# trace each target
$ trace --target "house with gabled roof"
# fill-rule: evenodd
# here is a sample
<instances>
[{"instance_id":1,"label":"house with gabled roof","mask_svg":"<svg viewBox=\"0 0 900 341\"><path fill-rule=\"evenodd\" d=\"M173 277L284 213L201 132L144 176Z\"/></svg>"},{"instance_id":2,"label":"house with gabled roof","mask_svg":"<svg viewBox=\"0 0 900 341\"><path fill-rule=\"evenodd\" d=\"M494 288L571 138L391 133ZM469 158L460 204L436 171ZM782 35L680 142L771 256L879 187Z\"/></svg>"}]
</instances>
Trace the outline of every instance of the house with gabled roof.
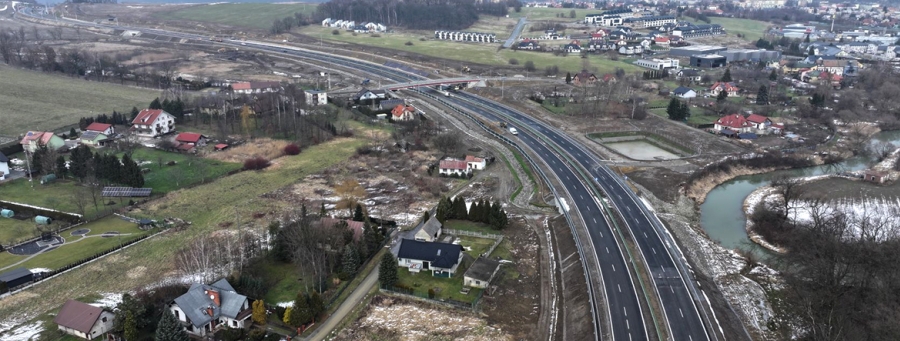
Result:
<instances>
[{"instance_id":1,"label":"house with gabled roof","mask_svg":"<svg viewBox=\"0 0 900 341\"><path fill-rule=\"evenodd\" d=\"M697 93L692 89L687 87L679 86L679 87L672 91L672 94L677 97L685 99L694 98L696 97Z\"/></svg>"},{"instance_id":2,"label":"house with gabled roof","mask_svg":"<svg viewBox=\"0 0 900 341\"><path fill-rule=\"evenodd\" d=\"M693 81L698 82L701 80L701 76L699 70L691 69L682 69L676 73L676 79L680 80L683 79L688 79Z\"/></svg>"},{"instance_id":3,"label":"house with gabled roof","mask_svg":"<svg viewBox=\"0 0 900 341\"><path fill-rule=\"evenodd\" d=\"M538 42L528 39L518 42L517 49L522 50L536 50L540 49Z\"/></svg>"},{"instance_id":4,"label":"house with gabled roof","mask_svg":"<svg viewBox=\"0 0 900 341\"><path fill-rule=\"evenodd\" d=\"M179 134L175 137L175 141L177 144L176 149L183 151L194 151L196 147L201 147L206 145L207 137L199 133L188 132L184 132Z\"/></svg>"},{"instance_id":5,"label":"house with gabled roof","mask_svg":"<svg viewBox=\"0 0 900 341\"><path fill-rule=\"evenodd\" d=\"M251 324L247 321L251 315L252 311L247 297L237 293L227 280L222 279L210 285L193 283L188 292L174 300L169 306L170 311L174 314L177 320L181 322L188 334L199 337L203 337L214 334L218 330L222 328L246 328Z\"/></svg>"},{"instance_id":6,"label":"house with gabled roof","mask_svg":"<svg viewBox=\"0 0 900 341\"><path fill-rule=\"evenodd\" d=\"M86 131L94 131L108 136L115 133L115 129L113 125L104 123L94 122L87 126L84 130Z\"/></svg>"},{"instance_id":7,"label":"house with gabled roof","mask_svg":"<svg viewBox=\"0 0 900 341\"><path fill-rule=\"evenodd\" d=\"M440 221L436 217L431 217L424 224L420 225L418 229L414 234L414 239L418 241L432 242L438 239L442 233L443 227Z\"/></svg>"},{"instance_id":8,"label":"house with gabled roof","mask_svg":"<svg viewBox=\"0 0 900 341\"><path fill-rule=\"evenodd\" d=\"M471 172L466 161L462 160L450 159L446 159L439 162L439 174L442 175L448 175L446 176L455 175L460 176L467 175Z\"/></svg>"},{"instance_id":9,"label":"house with gabled roof","mask_svg":"<svg viewBox=\"0 0 900 341\"><path fill-rule=\"evenodd\" d=\"M766 130L772 125L772 121L767 117L762 115L755 114L751 114L745 118L750 123L753 128L760 130Z\"/></svg>"},{"instance_id":10,"label":"house with gabled roof","mask_svg":"<svg viewBox=\"0 0 900 341\"><path fill-rule=\"evenodd\" d=\"M391 117L393 121L406 121L415 120L417 111L416 108L410 105L398 104L392 109L391 113Z\"/></svg>"},{"instance_id":11,"label":"house with gabled roof","mask_svg":"<svg viewBox=\"0 0 900 341\"><path fill-rule=\"evenodd\" d=\"M56 150L65 146L65 141L60 137L51 132L28 131L20 142L24 150L28 152L33 153L42 146L45 146L49 149Z\"/></svg>"},{"instance_id":12,"label":"house with gabled roof","mask_svg":"<svg viewBox=\"0 0 900 341\"><path fill-rule=\"evenodd\" d=\"M741 114L732 114L719 118L714 124L714 129L729 135L733 134L750 132L754 129L754 125L750 122Z\"/></svg>"},{"instance_id":13,"label":"house with gabled roof","mask_svg":"<svg viewBox=\"0 0 900 341\"><path fill-rule=\"evenodd\" d=\"M464 274L464 285L467 286L477 288L486 288L494 278L500 269L501 263L498 261L483 256L479 256L466 271Z\"/></svg>"},{"instance_id":14,"label":"house with gabled roof","mask_svg":"<svg viewBox=\"0 0 900 341\"><path fill-rule=\"evenodd\" d=\"M476 170L481 170L485 169L486 165L486 160L483 158L476 157L472 155L467 155L465 159L469 168L469 169Z\"/></svg>"},{"instance_id":15,"label":"house with gabled roof","mask_svg":"<svg viewBox=\"0 0 900 341\"><path fill-rule=\"evenodd\" d=\"M175 117L172 115L161 109L145 109L140 111L132 122L132 126L130 130L136 135L146 137L153 137L158 136L172 132L175 130Z\"/></svg>"},{"instance_id":16,"label":"house with gabled roof","mask_svg":"<svg viewBox=\"0 0 900 341\"><path fill-rule=\"evenodd\" d=\"M597 77L592 73L591 73L586 70L582 70L582 71L576 74L572 78L572 84L577 85L589 85L594 83L597 81Z\"/></svg>"},{"instance_id":17,"label":"house with gabled roof","mask_svg":"<svg viewBox=\"0 0 900 341\"><path fill-rule=\"evenodd\" d=\"M100 147L105 145L109 141L109 137L105 134L97 131L88 130L84 132L79 137L80 142L83 144L94 147Z\"/></svg>"},{"instance_id":18,"label":"house with gabled roof","mask_svg":"<svg viewBox=\"0 0 900 341\"><path fill-rule=\"evenodd\" d=\"M736 86L735 86L733 82L715 82L709 89L710 94L713 96L718 96L720 92L724 91L727 92L728 96L738 96L738 92L741 90Z\"/></svg>"},{"instance_id":19,"label":"house with gabled roof","mask_svg":"<svg viewBox=\"0 0 900 341\"><path fill-rule=\"evenodd\" d=\"M582 48L580 44L577 40L575 40L570 43L563 46L562 50L568 53L580 53L582 52Z\"/></svg>"},{"instance_id":20,"label":"house with gabled roof","mask_svg":"<svg viewBox=\"0 0 900 341\"><path fill-rule=\"evenodd\" d=\"M365 224L362 222L356 221L349 219L339 219L328 217L322 217L316 222L312 224L314 227L326 229L335 229L341 225L345 225L353 234L353 241L361 241L364 232Z\"/></svg>"},{"instance_id":21,"label":"house with gabled roof","mask_svg":"<svg viewBox=\"0 0 900 341\"><path fill-rule=\"evenodd\" d=\"M455 244L439 242L428 242L409 239L401 239L401 243L397 254L398 262L398 266L407 268L410 272L417 273L421 271L431 271L433 277L452 277L462 260L464 255L462 246Z\"/></svg>"},{"instance_id":22,"label":"house with gabled roof","mask_svg":"<svg viewBox=\"0 0 900 341\"><path fill-rule=\"evenodd\" d=\"M64 333L87 340L91 340L105 334L113 328L114 314L101 308L85 303L70 299L63 306L54 319L54 323L58 324L58 329Z\"/></svg>"}]
</instances>

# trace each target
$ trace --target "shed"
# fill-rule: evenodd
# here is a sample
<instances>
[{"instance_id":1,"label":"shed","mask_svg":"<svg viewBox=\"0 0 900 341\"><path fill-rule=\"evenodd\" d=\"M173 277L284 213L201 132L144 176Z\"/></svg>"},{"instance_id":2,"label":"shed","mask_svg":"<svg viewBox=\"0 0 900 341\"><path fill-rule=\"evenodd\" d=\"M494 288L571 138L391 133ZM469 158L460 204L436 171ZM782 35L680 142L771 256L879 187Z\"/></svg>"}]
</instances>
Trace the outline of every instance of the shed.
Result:
<instances>
[{"instance_id":1,"label":"shed","mask_svg":"<svg viewBox=\"0 0 900 341\"><path fill-rule=\"evenodd\" d=\"M229 146L229 145L221 143L219 144L217 144L214 146L215 150L220 151L228 148Z\"/></svg>"},{"instance_id":2,"label":"shed","mask_svg":"<svg viewBox=\"0 0 900 341\"><path fill-rule=\"evenodd\" d=\"M33 281L33 273L26 268L21 267L0 274L0 283L5 284L5 289L10 290L13 288L26 284Z\"/></svg>"},{"instance_id":3,"label":"shed","mask_svg":"<svg viewBox=\"0 0 900 341\"><path fill-rule=\"evenodd\" d=\"M884 179L886 174L883 172L881 172L873 170L867 170L864 174L864 180L871 182L880 184L884 182Z\"/></svg>"},{"instance_id":4,"label":"shed","mask_svg":"<svg viewBox=\"0 0 900 341\"><path fill-rule=\"evenodd\" d=\"M486 288L490 283L500 268L501 262L481 256L479 256L467 270L464 275L464 285L477 288Z\"/></svg>"},{"instance_id":5,"label":"shed","mask_svg":"<svg viewBox=\"0 0 900 341\"><path fill-rule=\"evenodd\" d=\"M734 131L729 129L724 129L720 131L721 134L728 137L733 137L737 135L738 134Z\"/></svg>"}]
</instances>

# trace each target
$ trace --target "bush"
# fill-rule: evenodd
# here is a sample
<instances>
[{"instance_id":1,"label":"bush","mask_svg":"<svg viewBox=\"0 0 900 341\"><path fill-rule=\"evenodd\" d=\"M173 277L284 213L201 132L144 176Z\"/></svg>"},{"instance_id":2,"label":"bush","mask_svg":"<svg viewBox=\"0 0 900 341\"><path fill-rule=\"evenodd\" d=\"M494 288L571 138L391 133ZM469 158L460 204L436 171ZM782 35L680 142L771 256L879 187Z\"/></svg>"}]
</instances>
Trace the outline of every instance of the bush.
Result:
<instances>
[{"instance_id":1,"label":"bush","mask_svg":"<svg viewBox=\"0 0 900 341\"><path fill-rule=\"evenodd\" d=\"M340 33L340 31L336 29L332 30L331 34L334 35L339 35Z\"/></svg>"},{"instance_id":2,"label":"bush","mask_svg":"<svg viewBox=\"0 0 900 341\"><path fill-rule=\"evenodd\" d=\"M301 151L300 147L298 145L294 144L287 144L289 145L285 146L283 150L286 155L298 155Z\"/></svg>"},{"instance_id":3,"label":"bush","mask_svg":"<svg viewBox=\"0 0 900 341\"><path fill-rule=\"evenodd\" d=\"M508 62L511 65L518 65L519 63L519 61L515 58L510 58Z\"/></svg>"},{"instance_id":4,"label":"bush","mask_svg":"<svg viewBox=\"0 0 900 341\"><path fill-rule=\"evenodd\" d=\"M245 170L260 170L265 168L269 166L270 162L264 158L260 157L255 157L245 160L243 166Z\"/></svg>"},{"instance_id":5,"label":"bush","mask_svg":"<svg viewBox=\"0 0 900 341\"><path fill-rule=\"evenodd\" d=\"M409 41L408 41L404 44L407 46L412 46L413 44L413 42Z\"/></svg>"},{"instance_id":6,"label":"bush","mask_svg":"<svg viewBox=\"0 0 900 341\"><path fill-rule=\"evenodd\" d=\"M424 42L425 40L426 42L426 38L422 37L420 38L419 39L419 40Z\"/></svg>"},{"instance_id":7,"label":"bush","mask_svg":"<svg viewBox=\"0 0 900 341\"><path fill-rule=\"evenodd\" d=\"M381 37L381 35L379 34L370 34L370 36L376 38Z\"/></svg>"},{"instance_id":8,"label":"bush","mask_svg":"<svg viewBox=\"0 0 900 341\"><path fill-rule=\"evenodd\" d=\"M367 155L371 153L373 151L371 147L369 146L359 146L361 147L357 147L356 152L359 155Z\"/></svg>"}]
</instances>

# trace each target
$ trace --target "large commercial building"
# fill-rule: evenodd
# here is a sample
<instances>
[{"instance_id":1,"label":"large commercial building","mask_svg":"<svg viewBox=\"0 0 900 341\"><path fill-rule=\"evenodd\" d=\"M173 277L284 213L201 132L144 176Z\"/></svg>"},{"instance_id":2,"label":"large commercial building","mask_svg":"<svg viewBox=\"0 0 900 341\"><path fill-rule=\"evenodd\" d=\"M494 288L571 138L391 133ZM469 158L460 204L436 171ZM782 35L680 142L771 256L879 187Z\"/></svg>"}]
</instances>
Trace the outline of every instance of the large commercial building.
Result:
<instances>
[{"instance_id":1,"label":"large commercial building","mask_svg":"<svg viewBox=\"0 0 900 341\"><path fill-rule=\"evenodd\" d=\"M636 28L661 27L667 24L675 24L676 20L674 16L670 15L663 15L661 16L647 16L630 18L624 19L624 24L629 27Z\"/></svg>"},{"instance_id":2,"label":"large commercial building","mask_svg":"<svg viewBox=\"0 0 900 341\"><path fill-rule=\"evenodd\" d=\"M704 54L702 55L695 55L690 57L690 67L711 68L722 67L726 65L726 57L716 54Z\"/></svg>"},{"instance_id":3,"label":"large commercial building","mask_svg":"<svg viewBox=\"0 0 900 341\"><path fill-rule=\"evenodd\" d=\"M762 49L757 50L749 49L730 49L725 51L717 52L717 54L726 58L727 62L742 62L746 61L755 62L764 62L781 60L781 51L770 51Z\"/></svg>"},{"instance_id":4,"label":"large commercial building","mask_svg":"<svg viewBox=\"0 0 900 341\"><path fill-rule=\"evenodd\" d=\"M695 55L709 54L713 54L728 50L723 46L699 45L691 45L691 46L672 48L669 52L669 56L682 57L689 57Z\"/></svg>"},{"instance_id":5,"label":"large commercial building","mask_svg":"<svg viewBox=\"0 0 900 341\"><path fill-rule=\"evenodd\" d=\"M679 68L679 61L676 59L668 58L666 59L640 59L634 62L633 64L646 68L656 70L671 69L675 69Z\"/></svg>"}]
</instances>

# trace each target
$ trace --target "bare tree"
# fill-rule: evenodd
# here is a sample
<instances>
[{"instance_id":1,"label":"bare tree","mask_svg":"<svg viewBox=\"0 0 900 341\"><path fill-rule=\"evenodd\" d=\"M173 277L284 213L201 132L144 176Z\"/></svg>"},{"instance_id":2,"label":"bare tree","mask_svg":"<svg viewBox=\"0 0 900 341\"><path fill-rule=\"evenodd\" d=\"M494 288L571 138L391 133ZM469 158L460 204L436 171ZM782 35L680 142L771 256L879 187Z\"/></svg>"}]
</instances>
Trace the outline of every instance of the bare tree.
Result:
<instances>
[{"instance_id":1,"label":"bare tree","mask_svg":"<svg viewBox=\"0 0 900 341\"><path fill-rule=\"evenodd\" d=\"M461 136L457 133L453 132L448 132L436 136L433 138L433 142L436 148L445 154L455 154L462 145L462 140Z\"/></svg>"}]
</instances>

